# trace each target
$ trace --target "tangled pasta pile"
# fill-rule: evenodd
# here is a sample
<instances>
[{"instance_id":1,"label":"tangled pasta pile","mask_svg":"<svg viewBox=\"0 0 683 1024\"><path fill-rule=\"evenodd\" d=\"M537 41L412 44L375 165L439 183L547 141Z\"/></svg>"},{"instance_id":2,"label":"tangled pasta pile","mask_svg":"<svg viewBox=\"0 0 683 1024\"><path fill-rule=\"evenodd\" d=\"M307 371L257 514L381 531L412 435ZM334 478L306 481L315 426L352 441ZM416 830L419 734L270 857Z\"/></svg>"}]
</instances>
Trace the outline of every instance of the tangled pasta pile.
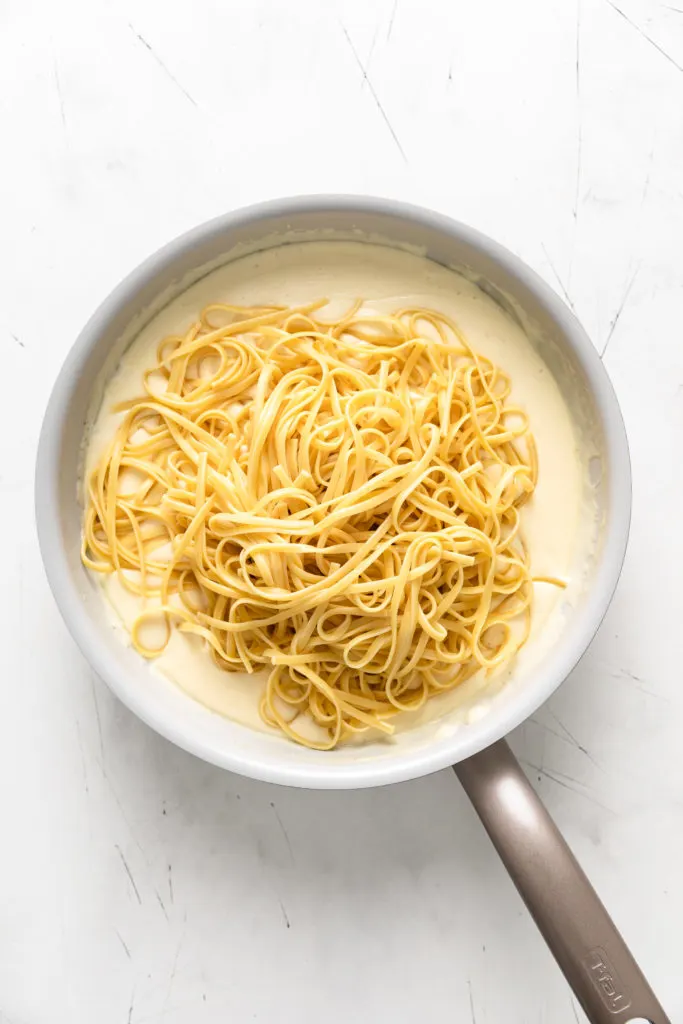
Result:
<instances>
[{"instance_id":1,"label":"tangled pasta pile","mask_svg":"<svg viewBox=\"0 0 683 1024\"><path fill-rule=\"evenodd\" d=\"M519 510L533 492L536 479L535 449L525 412L508 404L510 382L501 369L472 350L454 322L433 310L406 307L390 315L369 315L359 302L333 323L322 318L323 300L297 308L209 305L185 335L165 338L144 378L144 395L124 405L119 428L88 482L82 557L86 566L99 573L117 573L124 587L149 601L132 630L133 644L147 658L163 650L144 641L144 623L163 621L167 640L173 628L202 636L218 665L228 671L269 672L260 711L265 720L294 740L316 749L330 749L352 734L370 728L392 733L391 716L420 707L430 696L456 687L479 669L492 669L511 657L527 637L531 600L529 560L520 531ZM511 621L519 616L526 629L514 630Z\"/></svg>"}]
</instances>

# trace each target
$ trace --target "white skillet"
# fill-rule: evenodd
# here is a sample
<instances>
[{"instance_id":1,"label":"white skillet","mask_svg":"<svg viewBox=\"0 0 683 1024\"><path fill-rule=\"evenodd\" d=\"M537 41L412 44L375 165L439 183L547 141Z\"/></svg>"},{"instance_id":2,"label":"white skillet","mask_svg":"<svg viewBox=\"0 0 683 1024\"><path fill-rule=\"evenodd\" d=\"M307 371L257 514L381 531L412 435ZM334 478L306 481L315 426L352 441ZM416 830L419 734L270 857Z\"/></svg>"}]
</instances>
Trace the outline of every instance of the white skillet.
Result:
<instances>
[{"instance_id":1,"label":"white skillet","mask_svg":"<svg viewBox=\"0 0 683 1024\"><path fill-rule=\"evenodd\" d=\"M168 739L205 760L252 778L285 785L325 789L376 786L410 779L453 765L512 877L586 1013L594 1024L617 1024L638 1019L664 1024L669 1020L582 871L502 738L538 709L566 677L587 648L609 605L623 563L630 517L631 487L628 448L621 414L609 379L592 345L573 315L537 275L509 252L471 228L419 208L379 199L334 196L289 199L251 207L216 219L171 242L131 273L100 306L73 346L57 380L47 408L39 446L36 477L36 506L40 545L50 585L69 630L95 671L134 713ZM78 487L83 435L94 392L143 324L192 282L232 257L285 242L319 237L375 241L417 249L440 264L464 268L493 297L521 319L557 380L581 430L590 434L599 454L595 495L600 510L597 545L582 567L583 597L568 615L556 643L527 671L517 674L493 699L486 716L450 732L432 722L400 734L396 742L325 752L308 750L276 736L255 731L211 713L144 664L113 632L99 593L81 565Z\"/></svg>"}]
</instances>

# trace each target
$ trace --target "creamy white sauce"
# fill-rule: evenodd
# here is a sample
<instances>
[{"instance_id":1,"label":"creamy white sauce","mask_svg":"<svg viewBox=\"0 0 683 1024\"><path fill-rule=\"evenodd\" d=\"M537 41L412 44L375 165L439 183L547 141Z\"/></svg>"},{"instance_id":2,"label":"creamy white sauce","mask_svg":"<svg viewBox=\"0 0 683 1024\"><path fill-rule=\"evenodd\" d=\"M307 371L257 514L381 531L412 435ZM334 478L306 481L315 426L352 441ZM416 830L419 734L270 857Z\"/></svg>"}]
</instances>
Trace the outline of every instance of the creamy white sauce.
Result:
<instances>
[{"instance_id":1,"label":"creamy white sauce","mask_svg":"<svg viewBox=\"0 0 683 1024\"><path fill-rule=\"evenodd\" d=\"M512 383L511 402L527 411L538 451L539 479L533 498L522 510L522 527L529 549L533 575L558 576L569 583L566 592L545 584L536 584L531 637L512 665L487 680L481 675L448 694L432 699L421 712L394 720L401 728L444 715L445 730L484 714L490 698L511 673L534 661L559 633L565 613L579 593L578 551L587 541L585 523L594 517L585 515L586 486L572 418L551 372L522 329L490 298L464 277L421 257L381 246L352 242L310 242L284 246L241 258L210 273L166 306L138 335L106 387L101 408L92 425L84 470L88 476L115 431L120 416L112 407L142 393L142 373L156 363L157 344L168 334L184 333L205 305L216 301L240 305L299 304L327 296L331 304L321 315L328 317L343 311L359 296L372 311L387 312L408 305L430 306L455 320L474 349L504 368ZM218 670L201 640L174 631L164 653L150 664L211 710L256 728L265 728L259 714L264 677ZM103 578L103 588L114 620L120 625L123 640L143 605L112 576Z\"/></svg>"}]
</instances>

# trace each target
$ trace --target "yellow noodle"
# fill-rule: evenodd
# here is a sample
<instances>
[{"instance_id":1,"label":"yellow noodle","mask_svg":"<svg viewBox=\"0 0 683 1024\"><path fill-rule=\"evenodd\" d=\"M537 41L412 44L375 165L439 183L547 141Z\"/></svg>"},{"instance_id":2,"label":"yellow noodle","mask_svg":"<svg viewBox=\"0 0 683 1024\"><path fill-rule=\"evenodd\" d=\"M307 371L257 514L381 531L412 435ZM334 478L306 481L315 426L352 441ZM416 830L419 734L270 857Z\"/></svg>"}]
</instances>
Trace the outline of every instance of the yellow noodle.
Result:
<instances>
[{"instance_id":1,"label":"yellow noodle","mask_svg":"<svg viewBox=\"0 0 683 1024\"><path fill-rule=\"evenodd\" d=\"M385 316L366 313L359 299L337 321L318 318L324 299L294 308L209 305L186 333L161 340L155 365L145 372L140 397L121 406L122 421L88 483L82 555L85 566L98 573L117 573L122 586L150 602L130 631L134 646L147 658L162 653L142 640L143 625L153 621L200 636L218 665L227 671L270 671L260 710L266 722L303 745L326 750L368 728L392 733L391 717L420 708L431 696L457 687L479 669L491 670L512 657L528 636L533 582L561 583L549 576L531 578L528 554L520 532L519 509L533 494L537 472L536 452L525 412L509 404L510 382L503 370L473 350L453 320L433 310L410 307ZM315 739L296 730L302 714L318 725Z\"/></svg>"}]
</instances>

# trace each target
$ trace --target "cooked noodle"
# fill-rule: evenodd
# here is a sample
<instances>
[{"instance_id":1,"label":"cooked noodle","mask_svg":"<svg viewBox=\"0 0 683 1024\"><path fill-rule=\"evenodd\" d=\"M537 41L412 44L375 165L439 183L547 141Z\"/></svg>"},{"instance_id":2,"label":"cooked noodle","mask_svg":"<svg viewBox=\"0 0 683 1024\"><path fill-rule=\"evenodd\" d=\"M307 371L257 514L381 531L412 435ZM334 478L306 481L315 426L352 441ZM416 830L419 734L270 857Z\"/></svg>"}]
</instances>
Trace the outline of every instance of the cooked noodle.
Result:
<instances>
[{"instance_id":1,"label":"cooked noodle","mask_svg":"<svg viewBox=\"0 0 683 1024\"><path fill-rule=\"evenodd\" d=\"M322 319L323 300L298 308L208 306L186 334L167 338L158 346L157 365L144 374L144 395L119 407L124 417L89 480L82 555L85 566L99 573L117 573L122 586L148 602L131 630L133 646L149 658L165 648L145 641L145 624L164 622L166 643L173 628L202 637L219 667L228 671L269 672L260 711L265 721L304 745L324 750L367 728L392 733L391 716L418 709L431 696L456 687L479 669L491 670L513 656L528 636L532 593L529 559L520 530L519 510L533 492L537 473L535 449L524 411L508 404L510 381L501 369L472 350L454 322L431 309L407 308L386 316L366 313L359 301L337 321Z\"/></svg>"}]
</instances>

